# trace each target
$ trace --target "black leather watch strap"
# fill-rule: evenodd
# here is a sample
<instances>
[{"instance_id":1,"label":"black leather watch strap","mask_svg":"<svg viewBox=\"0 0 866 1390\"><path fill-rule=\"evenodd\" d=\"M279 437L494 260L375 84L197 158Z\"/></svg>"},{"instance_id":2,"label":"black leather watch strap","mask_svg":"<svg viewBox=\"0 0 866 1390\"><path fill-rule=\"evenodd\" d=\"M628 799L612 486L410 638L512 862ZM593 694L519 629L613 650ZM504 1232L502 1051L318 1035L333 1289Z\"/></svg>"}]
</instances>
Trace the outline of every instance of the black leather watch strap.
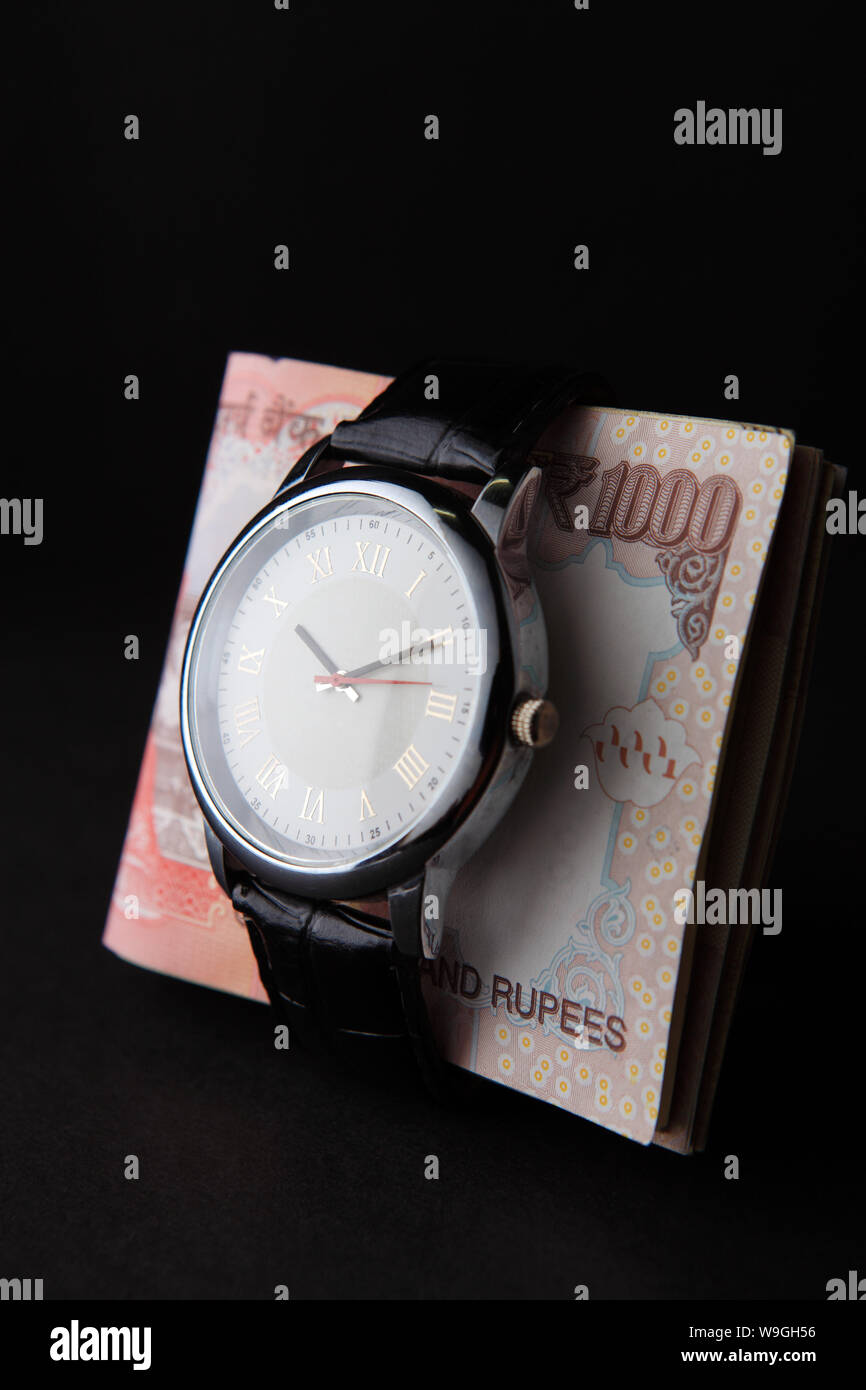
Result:
<instances>
[{"instance_id":1,"label":"black leather watch strap","mask_svg":"<svg viewBox=\"0 0 866 1390\"><path fill-rule=\"evenodd\" d=\"M394 941L389 929L351 920L331 905L276 894L249 881L235 884L232 895L233 906L246 922L264 986L282 1017L305 1041L322 1042L337 1033L405 1039L406 1030L397 976L392 964Z\"/></svg>"},{"instance_id":2,"label":"black leather watch strap","mask_svg":"<svg viewBox=\"0 0 866 1390\"><path fill-rule=\"evenodd\" d=\"M517 367L475 362L428 360L398 377L354 420L339 422L330 437L329 452L339 458L388 463L410 468L425 475L482 482L523 458L551 421L572 401L596 399L604 391L601 378L559 366ZM431 378L435 378L435 396L431 400Z\"/></svg>"},{"instance_id":3,"label":"black leather watch strap","mask_svg":"<svg viewBox=\"0 0 866 1390\"><path fill-rule=\"evenodd\" d=\"M413 1055L430 1090L439 1094L444 1084L424 1002L416 957L402 953L392 931L335 906L278 894L250 880L240 880L232 890L232 903L247 927L260 975L276 1013L303 1046L336 1054L345 1060L396 1058ZM418 902L411 891L396 908L398 914L413 912Z\"/></svg>"}]
</instances>

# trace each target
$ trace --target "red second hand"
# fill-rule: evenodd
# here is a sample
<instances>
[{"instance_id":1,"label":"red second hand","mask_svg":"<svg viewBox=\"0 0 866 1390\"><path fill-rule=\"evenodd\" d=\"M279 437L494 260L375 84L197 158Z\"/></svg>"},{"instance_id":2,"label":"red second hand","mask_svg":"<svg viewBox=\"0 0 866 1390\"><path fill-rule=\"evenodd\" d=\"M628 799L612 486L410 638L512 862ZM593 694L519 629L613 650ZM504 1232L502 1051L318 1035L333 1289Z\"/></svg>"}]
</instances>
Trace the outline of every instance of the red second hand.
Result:
<instances>
[{"instance_id":1,"label":"red second hand","mask_svg":"<svg viewBox=\"0 0 866 1390\"><path fill-rule=\"evenodd\" d=\"M318 675L313 678L315 683L327 684L339 687L346 685L367 684L425 685L432 685L432 682L368 678L353 678L338 676L335 672L335 676L322 676Z\"/></svg>"}]
</instances>

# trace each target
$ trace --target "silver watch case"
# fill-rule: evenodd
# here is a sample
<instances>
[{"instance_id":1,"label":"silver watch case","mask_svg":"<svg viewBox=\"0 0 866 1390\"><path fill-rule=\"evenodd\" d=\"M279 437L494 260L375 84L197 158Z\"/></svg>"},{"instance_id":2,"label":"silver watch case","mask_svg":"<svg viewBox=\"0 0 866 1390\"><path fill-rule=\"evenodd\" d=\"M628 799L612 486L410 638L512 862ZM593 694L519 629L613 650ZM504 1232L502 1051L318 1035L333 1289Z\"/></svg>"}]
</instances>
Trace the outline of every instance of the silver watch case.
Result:
<instances>
[{"instance_id":1,"label":"silver watch case","mask_svg":"<svg viewBox=\"0 0 866 1390\"><path fill-rule=\"evenodd\" d=\"M521 698L545 695L547 686L547 641L540 604L527 576L520 590L522 620L518 613L514 585L507 582L499 552L501 539L509 534L509 518L520 514L537 490L540 470L531 468L515 481L503 475L490 480L474 503L438 481L379 465L359 464L293 483L297 469L269 503L247 524L218 564L204 590L192 621L184 654L180 691L180 724L184 753L191 782L206 822L208 848L216 877L230 890L228 867L232 860L268 887L302 898L347 901L375 895L425 874L424 892L434 894L440 920L448 890L458 869L489 836L514 798L530 765L532 750L513 741L508 730L514 706ZM191 668L198 634L215 588L253 534L271 524L276 515L303 501L337 492L369 493L389 499L413 512L454 552L472 585L480 622L498 635L498 660L490 682L486 708L479 713L471 747L463 757L448 802L432 825L411 827L402 839L367 859L340 868L329 865L320 870L292 865L258 848L237 831L214 800L199 767L192 735ZM428 913L423 954L437 955L442 932Z\"/></svg>"}]
</instances>

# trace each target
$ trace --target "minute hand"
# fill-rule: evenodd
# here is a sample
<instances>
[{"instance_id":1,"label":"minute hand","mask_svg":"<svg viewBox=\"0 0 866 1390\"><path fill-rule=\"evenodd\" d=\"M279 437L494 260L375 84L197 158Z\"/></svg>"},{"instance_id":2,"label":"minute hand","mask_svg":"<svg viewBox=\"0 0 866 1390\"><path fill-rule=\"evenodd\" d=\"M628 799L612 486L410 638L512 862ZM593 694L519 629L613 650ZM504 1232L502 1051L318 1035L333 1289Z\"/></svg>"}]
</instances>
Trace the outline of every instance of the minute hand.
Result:
<instances>
[{"instance_id":1,"label":"minute hand","mask_svg":"<svg viewBox=\"0 0 866 1390\"><path fill-rule=\"evenodd\" d=\"M375 670L381 669L400 664L413 653L446 641L453 637L453 630L449 629L432 635L432 637L423 642L415 643L404 649L394 658L386 661L377 660L345 673L344 679L350 680L362 677Z\"/></svg>"}]
</instances>

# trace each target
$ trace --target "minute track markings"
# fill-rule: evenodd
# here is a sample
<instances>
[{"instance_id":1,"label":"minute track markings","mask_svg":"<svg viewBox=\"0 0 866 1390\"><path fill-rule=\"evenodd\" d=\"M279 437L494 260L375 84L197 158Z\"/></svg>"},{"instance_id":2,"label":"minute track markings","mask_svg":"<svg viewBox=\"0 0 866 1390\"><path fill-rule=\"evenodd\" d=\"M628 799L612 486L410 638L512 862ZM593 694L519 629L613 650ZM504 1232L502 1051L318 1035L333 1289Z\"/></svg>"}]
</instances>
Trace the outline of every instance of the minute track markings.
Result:
<instances>
[{"instance_id":1,"label":"minute track markings","mask_svg":"<svg viewBox=\"0 0 866 1390\"><path fill-rule=\"evenodd\" d=\"M420 516L399 525L393 513L365 512L332 515L304 529L306 518L292 515L287 523L298 530L285 541L272 536L288 565L276 586L275 567L284 568L276 552L246 572L256 577L243 594L242 606L222 620L231 645L214 669L218 705L212 726L217 739L228 739L220 765L243 792L241 830L244 834L255 821L268 826L265 843L276 846L283 835L291 863L318 858L362 862L411 833L419 817L429 818L461 762L466 732L476 718L477 686L447 688L448 670L438 671L439 661L452 662L451 646L470 620L459 568L447 570L448 557L456 564L459 557L440 547ZM364 656L364 630L373 621L367 639L379 628L401 632L408 617L408 631L434 635L410 645L402 660L422 665L422 671L392 670L393 656L371 672L376 684L358 679L358 697L371 693L363 715L345 712L345 720L364 718L351 738L349 726L330 728L330 711L343 702L323 692L322 719L309 726L298 703L308 675L331 669L305 655L292 655L279 635L300 620L345 665ZM328 570L324 538L329 538L332 571L343 584L352 568L385 581L372 606L364 593L347 586L343 595L306 608L302 582L308 567L303 555L320 543L319 567ZM287 789L267 788L267 807L257 806L260 789L244 775L249 771L238 745L260 730L249 752L267 740L291 772ZM397 757L387 740L397 732L396 712L405 723L405 743L418 751L422 770L412 792L387 768ZM315 782L295 827L279 816L284 798L297 796L296 816L309 788ZM423 688L417 695L384 699L391 680L405 676L405 683ZM409 549L414 539L417 560L409 566L398 565L395 545L405 532ZM359 816L362 791L374 813L350 833L345 821ZM249 705L250 718L236 731L232 710ZM336 798L319 805L320 784L330 781ZM271 726L254 719L256 694ZM413 742L426 724L434 737ZM315 828L320 816L331 825L322 835ZM471 715L459 713L469 691ZM443 743L458 742L457 758ZM336 669L349 685L354 673ZM261 780L271 783L272 763ZM250 674L235 674L242 661ZM452 723L450 739L442 723ZM261 670L254 682L251 676L261 662ZM332 690L326 675L318 679ZM334 786L333 768L341 769ZM428 719L425 703L432 694ZM353 743L359 743L356 763Z\"/></svg>"}]
</instances>

